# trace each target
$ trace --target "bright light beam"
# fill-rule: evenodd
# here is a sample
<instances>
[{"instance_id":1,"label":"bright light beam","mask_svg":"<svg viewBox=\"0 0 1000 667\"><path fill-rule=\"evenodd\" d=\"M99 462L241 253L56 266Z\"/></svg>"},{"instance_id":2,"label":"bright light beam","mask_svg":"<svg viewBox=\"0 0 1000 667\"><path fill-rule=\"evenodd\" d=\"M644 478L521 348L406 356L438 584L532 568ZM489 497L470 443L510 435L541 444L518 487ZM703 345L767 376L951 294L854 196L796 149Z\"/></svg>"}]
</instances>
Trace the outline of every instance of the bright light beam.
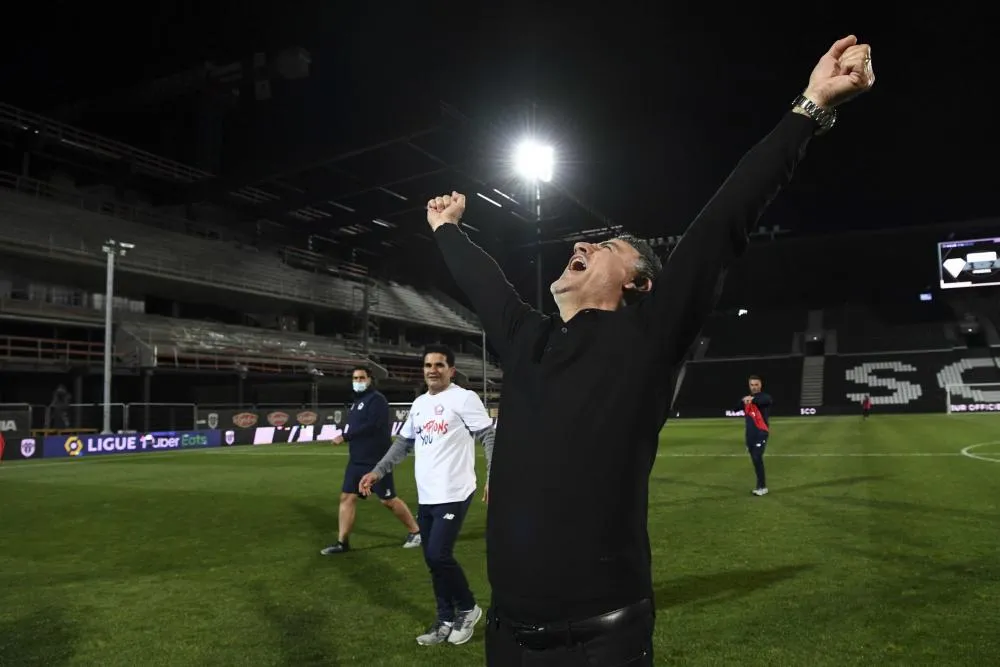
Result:
<instances>
[{"instance_id":1,"label":"bright light beam","mask_svg":"<svg viewBox=\"0 0 1000 667\"><path fill-rule=\"evenodd\" d=\"M554 164L554 151L552 147L541 145L533 141L528 140L521 143L515 153L515 168L521 176L532 181L548 182L552 180Z\"/></svg>"}]
</instances>

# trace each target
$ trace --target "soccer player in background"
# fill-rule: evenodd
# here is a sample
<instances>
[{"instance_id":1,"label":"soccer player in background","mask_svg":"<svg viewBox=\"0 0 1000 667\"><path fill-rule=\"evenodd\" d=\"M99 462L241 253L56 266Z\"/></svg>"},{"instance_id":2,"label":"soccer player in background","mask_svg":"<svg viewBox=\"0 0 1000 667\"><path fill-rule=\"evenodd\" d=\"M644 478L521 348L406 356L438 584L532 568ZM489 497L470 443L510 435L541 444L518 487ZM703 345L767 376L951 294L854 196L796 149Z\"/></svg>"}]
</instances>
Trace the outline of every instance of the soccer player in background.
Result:
<instances>
[{"instance_id":1,"label":"soccer player in background","mask_svg":"<svg viewBox=\"0 0 1000 667\"><path fill-rule=\"evenodd\" d=\"M872 406L872 402L870 396L866 395L862 403L862 410L863 420L867 420L870 414Z\"/></svg>"},{"instance_id":2,"label":"soccer player in background","mask_svg":"<svg viewBox=\"0 0 1000 667\"><path fill-rule=\"evenodd\" d=\"M348 412L348 418L342 434L335 437L333 443L337 445L347 442L349 446L349 458L345 471L340 498L339 513L339 536L337 542L321 550L322 556L343 553L349 550L349 536L354 525L361 478L385 455L391 445L391 427L388 401L373 385L373 378L368 368L359 365L352 371L352 381L354 400ZM395 495L393 477L389 472L374 485L373 489L383 506L390 510L408 530L408 535L402 548L414 548L421 545L420 530L410 510L404 501Z\"/></svg>"},{"instance_id":3,"label":"soccer player in background","mask_svg":"<svg viewBox=\"0 0 1000 667\"><path fill-rule=\"evenodd\" d=\"M427 391L415 400L405 421L391 448L372 470L361 479L360 493L367 494L415 449L415 475L418 491L418 520L423 537L423 550L426 563L430 571L437 605L437 620L416 640L420 645L465 644L472 636L474 627L483 615L483 609L477 604L461 566L454 557L454 546L476 489L474 437L482 442L486 455L488 484L495 434L493 421L478 395L451 382L455 373L453 352L445 346L429 346L425 349L423 370Z\"/></svg>"},{"instance_id":4,"label":"soccer player in background","mask_svg":"<svg viewBox=\"0 0 1000 667\"><path fill-rule=\"evenodd\" d=\"M752 492L755 496L762 496L768 493L763 459L769 435L769 410L772 404L772 399L770 395L762 391L762 381L759 376L751 375L748 380L750 394L743 397L745 421L745 432L746 446L752 461L756 476L756 485Z\"/></svg>"}]
</instances>

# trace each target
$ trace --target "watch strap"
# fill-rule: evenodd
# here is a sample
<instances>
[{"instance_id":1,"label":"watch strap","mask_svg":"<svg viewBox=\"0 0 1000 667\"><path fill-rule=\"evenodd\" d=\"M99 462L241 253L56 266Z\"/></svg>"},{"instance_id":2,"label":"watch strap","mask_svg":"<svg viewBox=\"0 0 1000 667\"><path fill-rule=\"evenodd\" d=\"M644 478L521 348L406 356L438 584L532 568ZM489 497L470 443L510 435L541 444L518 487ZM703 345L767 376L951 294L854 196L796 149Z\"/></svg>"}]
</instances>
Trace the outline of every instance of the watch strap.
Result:
<instances>
[{"instance_id":1,"label":"watch strap","mask_svg":"<svg viewBox=\"0 0 1000 667\"><path fill-rule=\"evenodd\" d=\"M793 100L792 107L799 109L816 122L819 127L817 134L823 134L832 129L836 122L837 116L836 110L821 107L801 93Z\"/></svg>"}]
</instances>

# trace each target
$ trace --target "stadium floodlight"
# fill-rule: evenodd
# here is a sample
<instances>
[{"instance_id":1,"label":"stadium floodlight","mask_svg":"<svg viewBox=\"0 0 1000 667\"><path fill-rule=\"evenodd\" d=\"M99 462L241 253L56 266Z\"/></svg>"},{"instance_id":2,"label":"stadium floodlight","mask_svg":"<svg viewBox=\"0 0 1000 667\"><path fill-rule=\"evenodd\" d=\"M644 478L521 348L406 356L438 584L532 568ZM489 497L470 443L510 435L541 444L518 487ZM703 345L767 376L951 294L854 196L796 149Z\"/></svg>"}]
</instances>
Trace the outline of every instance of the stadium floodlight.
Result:
<instances>
[{"instance_id":1,"label":"stadium floodlight","mask_svg":"<svg viewBox=\"0 0 1000 667\"><path fill-rule=\"evenodd\" d=\"M514 163L517 171L520 175L530 181L550 182L553 176L555 156L554 149L550 146L540 144L532 140L525 140L517 146Z\"/></svg>"},{"instance_id":2,"label":"stadium floodlight","mask_svg":"<svg viewBox=\"0 0 1000 667\"><path fill-rule=\"evenodd\" d=\"M107 255L106 266L105 314L103 385L103 406L102 433L107 434L112 432L110 419L113 346L113 339L112 335L115 262L116 257L126 255L128 250L134 249L135 244L108 239L102 246L102 251Z\"/></svg>"}]
</instances>

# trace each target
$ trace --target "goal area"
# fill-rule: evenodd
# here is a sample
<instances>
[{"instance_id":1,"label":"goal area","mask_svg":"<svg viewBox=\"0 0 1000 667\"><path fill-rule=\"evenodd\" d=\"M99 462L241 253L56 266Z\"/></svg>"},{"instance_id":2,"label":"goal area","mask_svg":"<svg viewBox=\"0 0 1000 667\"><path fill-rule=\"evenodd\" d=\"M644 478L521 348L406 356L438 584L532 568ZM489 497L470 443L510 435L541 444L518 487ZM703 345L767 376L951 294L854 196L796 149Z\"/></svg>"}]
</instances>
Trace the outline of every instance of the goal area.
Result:
<instances>
[{"instance_id":1,"label":"goal area","mask_svg":"<svg viewBox=\"0 0 1000 667\"><path fill-rule=\"evenodd\" d=\"M1000 383L973 383L971 384L950 384L945 386L946 402L946 413L951 414L992 413L1000 413Z\"/></svg>"}]
</instances>

